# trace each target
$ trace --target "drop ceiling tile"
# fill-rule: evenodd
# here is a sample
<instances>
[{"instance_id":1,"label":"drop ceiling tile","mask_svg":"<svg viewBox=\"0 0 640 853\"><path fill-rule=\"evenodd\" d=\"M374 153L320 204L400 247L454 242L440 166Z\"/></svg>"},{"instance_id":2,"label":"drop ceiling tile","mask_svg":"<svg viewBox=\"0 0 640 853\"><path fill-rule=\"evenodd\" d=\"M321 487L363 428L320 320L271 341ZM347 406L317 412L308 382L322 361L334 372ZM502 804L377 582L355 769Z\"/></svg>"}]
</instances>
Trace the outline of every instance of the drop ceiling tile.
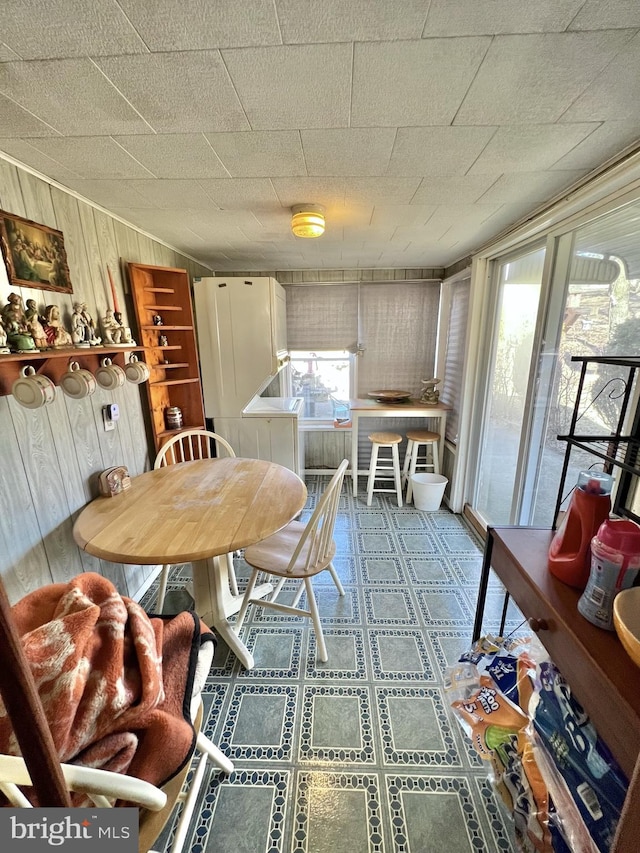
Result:
<instances>
[{"instance_id":1,"label":"drop ceiling tile","mask_svg":"<svg viewBox=\"0 0 640 853\"><path fill-rule=\"evenodd\" d=\"M582 7L568 28L572 30L593 30L623 27L640 27L640 4L634 0L586 0Z\"/></svg>"},{"instance_id":2,"label":"drop ceiling tile","mask_svg":"<svg viewBox=\"0 0 640 853\"><path fill-rule=\"evenodd\" d=\"M352 49L350 44L329 44L223 50L222 56L252 129L267 130L348 126L352 62ZM305 74L305 86L299 85L300 77Z\"/></svg>"},{"instance_id":3,"label":"drop ceiling tile","mask_svg":"<svg viewBox=\"0 0 640 853\"><path fill-rule=\"evenodd\" d=\"M152 206L145 203L145 199L135 189L132 181L111 179L104 180L72 179L65 182L67 186L86 198L107 209L122 208L139 208Z\"/></svg>"},{"instance_id":4,"label":"drop ceiling tile","mask_svg":"<svg viewBox=\"0 0 640 853\"><path fill-rule=\"evenodd\" d=\"M182 0L177 6L174 0L155 0L151 3L146 0L118 0L121 6L151 51L206 50L212 48L275 44L281 43L277 20L272 0L221 0Z\"/></svg>"},{"instance_id":5,"label":"drop ceiling tile","mask_svg":"<svg viewBox=\"0 0 640 853\"><path fill-rule=\"evenodd\" d=\"M354 47L353 86L351 120L351 127L393 126L448 125L453 119L490 43L490 38L471 38L373 43L358 43Z\"/></svg>"},{"instance_id":6,"label":"drop ceiling tile","mask_svg":"<svg viewBox=\"0 0 640 853\"><path fill-rule=\"evenodd\" d=\"M396 205L376 204L371 221L372 227L417 227L424 226L436 209L436 205L420 205L414 204L408 205Z\"/></svg>"},{"instance_id":7,"label":"drop ceiling tile","mask_svg":"<svg viewBox=\"0 0 640 853\"><path fill-rule=\"evenodd\" d=\"M502 204L521 202L528 203L539 203L544 202L558 193L564 188L573 184L586 174L586 170L572 170L570 171L553 171L529 173L523 172L502 175L479 199L479 203Z\"/></svg>"},{"instance_id":8,"label":"drop ceiling tile","mask_svg":"<svg viewBox=\"0 0 640 853\"><path fill-rule=\"evenodd\" d=\"M114 57L96 60L97 65L157 133L183 133L187 132L248 130L249 124L231 84L218 50L217 51L183 52Z\"/></svg>"},{"instance_id":9,"label":"drop ceiling tile","mask_svg":"<svg viewBox=\"0 0 640 853\"><path fill-rule=\"evenodd\" d=\"M4 96L0 95L0 125L2 135L8 137L39 137L51 135L59 135L58 132Z\"/></svg>"},{"instance_id":10,"label":"drop ceiling tile","mask_svg":"<svg viewBox=\"0 0 640 853\"><path fill-rule=\"evenodd\" d=\"M640 120L633 122L606 121L584 140L553 165L550 169L590 169L598 166L616 155L626 147L631 145L640 139Z\"/></svg>"},{"instance_id":11,"label":"drop ceiling tile","mask_svg":"<svg viewBox=\"0 0 640 853\"><path fill-rule=\"evenodd\" d=\"M638 58L640 50L640 35L629 41L603 72L595 79L563 114L560 121L640 120L640 74L638 70Z\"/></svg>"},{"instance_id":12,"label":"drop ceiling tile","mask_svg":"<svg viewBox=\"0 0 640 853\"><path fill-rule=\"evenodd\" d=\"M12 50L4 43L0 42L0 62L6 62L10 61L19 60L20 56Z\"/></svg>"},{"instance_id":13,"label":"drop ceiling tile","mask_svg":"<svg viewBox=\"0 0 640 853\"><path fill-rule=\"evenodd\" d=\"M556 121L574 100L597 76L624 46L632 34L628 29L615 31L503 36L496 37L455 118L455 124L469 125L542 123Z\"/></svg>"},{"instance_id":14,"label":"drop ceiling tile","mask_svg":"<svg viewBox=\"0 0 640 853\"><path fill-rule=\"evenodd\" d=\"M24 164L49 177L64 183L69 179L75 179L79 177L78 173L65 167L55 160L47 156L32 146L27 139L0 139L0 150Z\"/></svg>"},{"instance_id":15,"label":"drop ceiling tile","mask_svg":"<svg viewBox=\"0 0 640 853\"><path fill-rule=\"evenodd\" d=\"M426 232L436 239L440 239L448 229L454 226L469 228L476 228L493 215L500 209L501 204L487 204L478 203L471 205L439 205L426 224Z\"/></svg>"},{"instance_id":16,"label":"drop ceiling tile","mask_svg":"<svg viewBox=\"0 0 640 853\"><path fill-rule=\"evenodd\" d=\"M214 210L217 206L196 180L182 180L150 179L129 181L131 185L138 194L145 204L139 206L146 206L164 208L184 208Z\"/></svg>"},{"instance_id":17,"label":"drop ceiling tile","mask_svg":"<svg viewBox=\"0 0 640 853\"><path fill-rule=\"evenodd\" d=\"M396 133L395 128L360 129L355 128L312 130L302 130L301 135L304 155L309 175L362 176L382 176L386 172Z\"/></svg>"},{"instance_id":18,"label":"drop ceiling tile","mask_svg":"<svg viewBox=\"0 0 640 853\"><path fill-rule=\"evenodd\" d=\"M217 133L209 133L205 136L232 177L256 177L303 176L307 174L299 132L295 130L289 131L264 131Z\"/></svg>"},{"instance_id":19,"label":"drop ceiling tile","mask_svg":"<svg viewBox=\"0 0 640 853\"><path fill-rule=\"evenodd\" d=\"M146 47L118 4L112 0L93 0L89 3L78 0L49 0L45 3L40 0L5 0L2 6L2 40L24 59L68 58L93 55L146 52Z\"/></svg>"},{"instance_id":20,"label":"drop ceiling tile","mask_svg":"<svg viewBox=\"0 0 640 853\"><path fill-rule=\"evenodd\" d=\"M33 147L55 160L71 171L75 171L81 177L95 179L149 177L151 173L110 138L105 137L44 138L31 140Z\"/></svg>"},{"instance_id":21,"label":"drop ceiling tile","mask_svg":"<svg viewBox=\"0 0 640 853\"><path fill-rule=\"evenodd\" d=\"M210 177L227 177L226 171L202 134L166 134L154 136L117 136L116 141L137 160L141 163L154 175L159 178L176 179L194 179Z\"/></svg>"},{"instance_id":22,"label":"drop ceiling tile","mask_svg":"<svg viewBox=\"0 0 640 853\"><path fill-rule=\"evenodd\" d=\"M421 176L464 175L480 154L496 131L496 127L399 127L387 175L417 175Z\"/></svg>"},{"instance_id":23,"label":"drop ceiling tile","mask_svg":"<svg viewBox=\"0 0 640 853\"><path fill-rule=\"evenodd\" d=\"M370 203L375 204L392 204L401 205L410 203L420 183L420 178L392 178L388 177L374 178L360 178L356 177L345 179L345 200L348 205L353 203L362 204Z\"/></svg>"},{"instance_id":24,"label":"drop ceiling tile","mask_svg":"<svg viewBox=\"0 0 640 853\"><path fill-rule=\"evenodd\" d=\"M420 38L429 4L428 0L378 0L374 4L367 0L324 0L320 2L302 2L298 0L276 0L278 15L284 43L308 43L377 41Z\"/></svg>"},{"instance_id":25,"label":"drop ceiling tile","mask_svg":"<svg viewBox=\"0 0 640 853\"><path fill-rule=\"evenodd\" d=\"M430 176L424 177L410 204L422 205L431 204L437 205L442 204L472 204L494 183L495 177L480 175L474 176L470 175L454 176L445 174L441 176Z\"/></svg>"},{"instance_id":26,"label":"drop ceiling tile","mask_svg":"<svg viewBox=\"0 0 640 853\"><path fill-rule=\"evenodd\" d=\"M345 178L274 178L272 182L281 204L285 207L290 207L296 204L305 203L314 203L323 205L327 208L336 205L344 205L345 195Z\"/></svg>"},{"instance_id":27,"label":"drop ceiling tile","mask_svg":"<svg viewBox=\"0 0 640 853\"><path fill-rule=\"evenodd\" d=\"M536 0L535 4L527 0L491 0L487 2L479 3L475 0L458 0L454 3L449 0L431 0L422 37L444 36L487 35L511 33L563 32L585 0Z\"/></svg>"},{"instance_id":28,"label":"drop ceiling tile","mask_svg":"<svg viewBox=\"0 0 640 853\"><path fill-rule=\"evenodd\" d=\"M264 207L271 208L275 206L280 207L280 202L270 180L266 178L246 179L235 179L227 178L223 179L202 180L199 182L203 189L213 200L218 207L224 209L260 208Z\"/></svg>"},{"instance_id":29,"label":"drop ceiling tile","mask_svg":"<svg viewBox=\"0 0 640 853\"><path fill-rule=\"evenodd\" d=\"M525 125L499 128L495 135L488 144L469 171L470 175L492 174L497 177L500 173L543 171L549 168L596 129L597 125L586 123L568 125Z\"/></svg>"},{"instance_id":30,"label":"drop ceiling tile","mask_svg":"<svg viewBox=\"0 0 640 853\"><path fill-rule=\"evenodd\" d=\"M0 63L0 91L66 136L81 136L135 133L148 133L152 130L146 123L89 59L70 59Z\"/></svg>"}]
</instances>

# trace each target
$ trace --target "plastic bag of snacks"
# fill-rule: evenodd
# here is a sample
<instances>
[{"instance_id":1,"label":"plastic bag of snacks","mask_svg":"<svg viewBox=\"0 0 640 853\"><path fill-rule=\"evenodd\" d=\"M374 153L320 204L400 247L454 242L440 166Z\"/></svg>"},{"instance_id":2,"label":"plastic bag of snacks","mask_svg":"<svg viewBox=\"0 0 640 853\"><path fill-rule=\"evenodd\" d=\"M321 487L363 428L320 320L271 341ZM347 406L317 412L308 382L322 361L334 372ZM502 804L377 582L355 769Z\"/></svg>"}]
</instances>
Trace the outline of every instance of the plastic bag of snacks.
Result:
<instances>
[{"instance_id":1,"label":"plastic bag of snacks","mask_svg":"<svg viewBox=\"0 0 640 853\"><path fill-rule=\"evenodd\" d=\"M530 737L528 708L532 693L532 678L536 665L529 651L529 638L507 641L485 637L477 646L463 655L459 664L449 668L446 675L445 686L455 713L479 755L489 763L493 784L513 816L516 839L521 850L527 853L564 853L566 849L550 821L550 805L548 791L536 762Z\"/></svg>"},{"instance_id":2,"label":"plastic bag of snacks","mask_svg":"<svg viewBox=\"0 0 640 853\"><path fill-rule=\"evenodd\" d=\"M567 808L560 810L559 824L567 842L576 850L592 850L593 846L602 853L610 849L629 783L606 746L601 740L587 715L571 693L570 687L553 663L546 661L539 664L535 691L530 713L538 740L538 748L546 751L549 761L540 760L548 787L553 791L556 800L572 801L583 825L579 826L575 819L570 821L571 810ZM578 843L576 834L580 833L583 838L585 828L593 843L591 847L587 847L585 842Z\"/></svg>"}]
</instances>

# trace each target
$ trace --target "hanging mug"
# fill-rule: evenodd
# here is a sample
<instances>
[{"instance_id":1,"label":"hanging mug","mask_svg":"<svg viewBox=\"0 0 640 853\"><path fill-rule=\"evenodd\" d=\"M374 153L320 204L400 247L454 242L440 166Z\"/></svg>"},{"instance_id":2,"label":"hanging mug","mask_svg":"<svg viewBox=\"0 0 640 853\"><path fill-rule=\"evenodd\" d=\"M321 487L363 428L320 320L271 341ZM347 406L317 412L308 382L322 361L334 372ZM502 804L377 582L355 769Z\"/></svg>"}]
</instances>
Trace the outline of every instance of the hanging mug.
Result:
<instances>
[{"instance_id":1,"label":"hanging mug","mask_svg":"<svg viewBox=\"0 0 640 853\"><path fill-rule=\"evenodd\" d=\"M22 369L20 378L16 379L12 386L12 394L17 401L26 408L35 409L39 408L54 401L56 396L56 386L49 378L43 375L37 374L33 366L27 365Z\"/></svg>"},{"instance_id":2,"label":"hanging mug","mask_svg":"<svg viewBox=\"0 0 640 853\"><path fill-rule=\"evenodd\" d=\"M75 399L81 399L90 396L95 392L97 386L95 376L88 370L81 368L78 362L72 361L67 372L60 378L60 385L64 393L68 396Z\"/></svg>"},{"instance_id":3,"label":"hanging mug","mask_svg":"<svg viewBox=\"0 0 640 853\"><path fill-rule=\"evenodd\" d=\"M127 380L135 384L140 384L148 380L150 375L150 371L148 366L144 361L139 361L136 355L132 353L129 358L129 362L126 364L124 369Z\"/></svg>"},{"instance_id":4,"label":"hanging mug","mask_svg":"<svg viewBox=\"0 0 640 853\"><path fill-rule=\"evenodd\" d=\"M126 376L124 370L117 365L113 364L111 359L107 357L102 360L101 365L97 370L95 376L98 383L103 389L111 391L124 385Z\"/></svg>"}]
</instances>

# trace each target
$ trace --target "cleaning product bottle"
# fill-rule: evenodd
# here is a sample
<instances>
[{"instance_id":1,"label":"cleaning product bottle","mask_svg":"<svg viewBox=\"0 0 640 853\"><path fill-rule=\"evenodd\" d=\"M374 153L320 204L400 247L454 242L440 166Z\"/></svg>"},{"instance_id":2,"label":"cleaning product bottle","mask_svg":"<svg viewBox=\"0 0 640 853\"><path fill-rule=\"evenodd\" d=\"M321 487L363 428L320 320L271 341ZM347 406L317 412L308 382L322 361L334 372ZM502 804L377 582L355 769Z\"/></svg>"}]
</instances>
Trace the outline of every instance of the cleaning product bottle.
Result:
<instances>
[{"instance_id":1,"label":"cleaning product bottle","mask_svg":"<svg viewBox=\"0 0 640 853\"><path fill-rule=\"evenodd\" d=\"M638 577L640 568L640 525L628 519L606 519L600 527L591 544L591 570L586 588L578 603L578 611L592 623L608 630L614 630L613 615L613 600L620 590L633 586Z\"/></svg>"},{"instance_id":2,"label":"cleaning product bottle","mask_svg":"<svg viewBox=\"0 0 640 853\"><path fill-rule=\"evenodd\" d=\"M560 527L552 540L549 551L548 567L551 573L565 583L583 591L589 578L590 566L590 547L591 541L602 523L609 515L611 508L610 496L613 483L613 477L606 473L586 470L579 473L577 484L572 494L570 502Z\"/></svg>"}]
</instances>

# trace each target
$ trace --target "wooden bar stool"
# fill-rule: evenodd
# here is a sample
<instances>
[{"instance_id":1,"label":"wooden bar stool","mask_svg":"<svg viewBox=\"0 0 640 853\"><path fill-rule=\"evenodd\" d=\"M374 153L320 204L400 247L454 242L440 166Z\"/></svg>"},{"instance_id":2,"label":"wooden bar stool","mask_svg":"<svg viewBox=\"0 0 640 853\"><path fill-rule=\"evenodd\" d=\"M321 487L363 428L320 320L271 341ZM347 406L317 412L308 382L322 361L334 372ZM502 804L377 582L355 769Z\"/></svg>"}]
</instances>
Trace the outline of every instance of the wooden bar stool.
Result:
<instances>
[{"instance_id":1,"label":"wooden bar stool","mask_svg":"<svg viewBox=\"0 0 640 853\"><path fill-rule=\"evenodd\" d=\"M397 493L398 507L402 507L402 483L400 471L398 447L403 437L397 433L371 433L368 437L372 444L372 449L367 488L367 506L371 505L373 492ZM394 489L380 488L374 488L375 480L394 480ZM387 448L391 450L391 456L379 460L379 449Z\"/></svg>"},{"instance_id":2,"label":"wooden bar stool","mask_svg":"<svg viewBox=\"0 0 640 853\"><path fill-rule=\"evenodd\" d=\"M439 433L425 430L410 430L406 432L407 444L402 474L402 483L407 485L406 503L410 503L412 499L412 484L411 477L418 469L439 474L439 452L438 443L440 438ZM420 454L424 447L424 455Z\"/></svg>"}]
</instances>

